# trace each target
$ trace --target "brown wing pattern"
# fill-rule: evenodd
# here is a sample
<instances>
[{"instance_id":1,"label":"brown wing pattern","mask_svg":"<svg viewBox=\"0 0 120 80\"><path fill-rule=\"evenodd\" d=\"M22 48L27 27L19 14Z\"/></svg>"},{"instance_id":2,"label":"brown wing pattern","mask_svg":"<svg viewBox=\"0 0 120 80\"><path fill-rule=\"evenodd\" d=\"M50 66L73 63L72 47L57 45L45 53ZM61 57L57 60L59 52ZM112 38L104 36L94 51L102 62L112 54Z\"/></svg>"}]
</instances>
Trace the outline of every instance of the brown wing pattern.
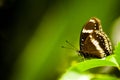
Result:
<instances>
[{"instance_id":1,"label":"brown wing pattern","mask_svg":"<svg viewBox=\"0 0 120 80\"><path fill-rule=\"evenodd\" d=\"M80 52L82 53L79 53L84 55L84 57L91 57L102 58L111 54L112 52L111 42L110 41L106 34L103 32L100 22L100 20L96 18L91 18L86 24L83 28L81 32L80 39Z\"/></svg>"}]
</instances>

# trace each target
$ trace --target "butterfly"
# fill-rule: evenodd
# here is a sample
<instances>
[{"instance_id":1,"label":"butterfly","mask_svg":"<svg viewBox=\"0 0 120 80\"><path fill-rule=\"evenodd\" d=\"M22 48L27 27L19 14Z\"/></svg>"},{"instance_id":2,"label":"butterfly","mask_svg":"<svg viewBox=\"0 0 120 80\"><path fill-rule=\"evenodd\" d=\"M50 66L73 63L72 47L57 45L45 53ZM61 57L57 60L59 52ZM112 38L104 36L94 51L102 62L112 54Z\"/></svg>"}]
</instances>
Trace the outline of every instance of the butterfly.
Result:
<instances>
[{"instance_id":1,"label":"butterfly","mask_svg":"<svg viewBox=\"0 0 120 80\"><path fill-rule=\"evenodd\" d=\"M90 57L95 58L103 58L111 54L112 54L112 46L110 40L103 30L99 19L94 17L90 18L88 22L84 25L81 31L80 40L80 46L79 55L83 55L83 57L88 58L92 58Z\"/></svg>"}]
</instances>

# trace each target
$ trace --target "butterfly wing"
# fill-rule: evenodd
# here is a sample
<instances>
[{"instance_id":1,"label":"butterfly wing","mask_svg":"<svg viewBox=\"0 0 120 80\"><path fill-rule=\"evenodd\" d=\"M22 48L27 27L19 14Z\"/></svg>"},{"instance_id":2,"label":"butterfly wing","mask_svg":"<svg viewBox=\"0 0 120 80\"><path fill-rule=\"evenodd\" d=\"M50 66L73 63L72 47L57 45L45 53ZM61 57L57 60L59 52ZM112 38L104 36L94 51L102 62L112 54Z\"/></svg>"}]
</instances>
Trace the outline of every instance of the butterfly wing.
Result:
<instances>
[{"instance_id":1,"label":"butterfly wing","mask_svg":"<svg viewBox=\"0 0 120 80\"><path fill-rule=\"evenodd\" d=\"M84 57L93 57L102 58L112 53L112 49L111 44L108 37L107 36L102 30L102 29L99 19L95 18L91 18L86 24L83 28L81 32L80 41L80 51L82 55L83 53Z\"/></svg>"},{"instance_id":2,"label":"butterfly wing","mask_svg":"<svg viewBox=\"0 0 120 80\"><path fill-rule=\"evenodd\" d=\"M101 48L103 49L104 53L106 53L107 56L111 54L112 52L112 48L110 40L106 34L102 31L103 32L99 31L95 31L92 35L95 39L96 40L98 41Z\"/></svg>"},{"instance_id":3,"label":"butterfly wing","mask_svg":"<svg viewBox=\"0 0 120 80\"><path fill-rule=\"evenodd\" d=\"M84 26L81 32L80 39L80 50L81 50L84 43L84 42L88 36L92 33L93 33L94 30L102 31L102 28L100 24L100 20L96 18L94 18L94 17L90 19Z\"/></svg>"},{"instance_id":4,"label":"butterfly wing","mask_svg":"<svg viewBox=\"0 0 120 80\"><path fill-rule=\"evenodd\" d=\"M92 57L101 58L105 56L104 50L103 50L99 44L99 42L92 37L94 36L91 36L95 33L91 34L86 38L86 39L83 46L81 47L81 51L84 56L84 57L89 58L87 57Z\"/></svg>"},{"instance_id":5,"label":"butterfly wing","mask_svg":"<svg viewBox=\"0 0 120 80\"><path fill-rule=\"evenodd\" d=\"M84 26L82 30L82 32L89 31L87 30L91 31L95 30L102 31L102 28L100 20L97 18L94 17L90 19Z\"/></svg>"}]
</instances>

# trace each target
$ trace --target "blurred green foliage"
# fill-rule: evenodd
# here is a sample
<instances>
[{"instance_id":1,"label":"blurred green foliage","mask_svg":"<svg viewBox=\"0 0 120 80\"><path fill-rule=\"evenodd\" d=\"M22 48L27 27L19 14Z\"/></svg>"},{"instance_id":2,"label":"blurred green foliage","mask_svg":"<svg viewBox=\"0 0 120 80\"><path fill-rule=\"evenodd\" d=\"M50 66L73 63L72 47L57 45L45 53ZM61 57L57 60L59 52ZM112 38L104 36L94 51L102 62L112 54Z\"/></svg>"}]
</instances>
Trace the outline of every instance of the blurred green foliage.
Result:
<instances>
[{"instance_id":1,"label":"blurred green foliage","mask_svg":"<svg viewBox=\"0 0 120 80\"><path fill-rule=\"evenodd\" d=\"M68 40L72 43L79 49L79 42L80 32L83 25L92 17L97 17L100 19L103 26L103 30L107 33L110 38L113 38L110 36L111 32L111 26L113 21L118 17L120 12L119 9L119 0L16 0L15 10L13 14L13 22L11 23L13 28L11 30L11 37L9 46L8 46L10 50L7 52L15 56L16 58L13 65L11 69L12 69L11 75L9 76L9 80L58 80L61 75L72 65L72 62L76 62L79 61L79 58L74 51L69 50L65 49L62 49L61 46L64 45L66 40Z\"/></svg>"}]
</instances>

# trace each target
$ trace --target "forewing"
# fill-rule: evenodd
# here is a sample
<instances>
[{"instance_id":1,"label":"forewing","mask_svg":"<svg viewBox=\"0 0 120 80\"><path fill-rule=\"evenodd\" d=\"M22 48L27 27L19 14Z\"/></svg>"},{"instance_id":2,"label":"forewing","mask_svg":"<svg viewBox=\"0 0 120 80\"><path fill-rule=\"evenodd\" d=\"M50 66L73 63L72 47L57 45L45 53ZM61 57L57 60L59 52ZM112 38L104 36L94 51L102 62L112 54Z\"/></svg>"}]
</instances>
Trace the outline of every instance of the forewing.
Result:
<instances>
[{"instance_id":1,"label":"forewing","mask_svg":"<svg viewBox=\"0 0 120 80\"><path fill-rule=\"evenodd\" d=\"M83 46L81 48L82 53L84 56L85 57L92 57L101 58L105 57L105 55L104 51L99 44L99 43L92 35L95 33L91 34L86 38L86 39Z\"/></svg>"}]
</instances>

